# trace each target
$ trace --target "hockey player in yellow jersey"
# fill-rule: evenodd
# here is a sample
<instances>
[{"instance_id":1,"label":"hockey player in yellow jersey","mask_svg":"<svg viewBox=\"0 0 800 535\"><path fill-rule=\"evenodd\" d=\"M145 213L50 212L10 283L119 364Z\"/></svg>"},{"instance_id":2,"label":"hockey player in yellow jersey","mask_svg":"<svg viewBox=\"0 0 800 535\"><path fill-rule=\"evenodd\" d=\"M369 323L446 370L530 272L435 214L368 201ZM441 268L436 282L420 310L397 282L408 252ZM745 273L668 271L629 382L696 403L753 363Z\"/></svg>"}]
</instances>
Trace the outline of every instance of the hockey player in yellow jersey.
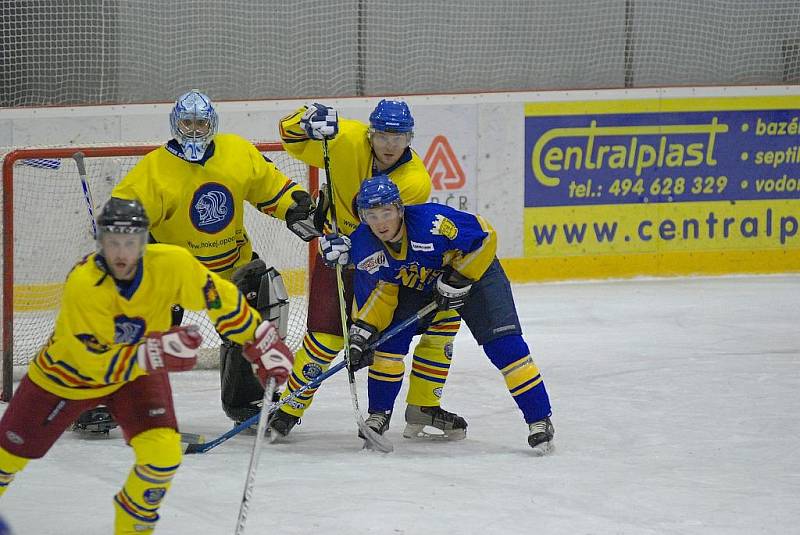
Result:
<instances>
[{"instance_id":1,"label":"hockey player in yellow jersey","mask_svg":"<svg viewBox=\"0 0 800 535\"><path fill-rule=\"evenodd\" d=\"M112 197L140 200L151 220L151 241L181 246L186 249L206 267L220 277L235 282L250 301L264 315L263 303L266 296L258 294L260 283L269 271L254 251L244 223L244 203L248 202L265 215L285 220L289 228L307 242L320 234L313 227L314 205L308 192L287 177L249 141L232 133L218 133L218 115L210 99L198 90L191 90L178 98L170 114L171 140L163 146L147 154L112 191ZM221 399L224 412L237 423L257 413L263 390L241 353L241 346L224 337L220 352ZM101 408L79 417L78 426L108 419ZM183 313L177 306L173 314L173 324L180 325ZM279 320L270 314L269 319Z\"/></svg>"},{"instance_id":2,"label":"hockey player in yellow jersey","mask_svg":"<svg viewBox=\"0 0 800 535\"><path fill-rule=\"evenodd\" d=\"M43 457L80 412L104 403L121 427L125 440L134 450L135 462L121 490L114 497L114 534L129 535L152 532L159 518L158 511L181 462L181 448L168 373L190 370L195 364L202 337L195 326L171 327L170 305L175 302L191 310L206 310L219 333L245 346L244 351L262 376L285 380L291 368L292 353L277 336L276 326L268 321L262 322L258 312L249 306L237 287L207 269L184 249L170 245L147 245L148 218L138 201L111 199L97 218L97 253L88 255L72 269L65 282L63 299L52 336L29 366L0 422L0 494L4 493L16 475L30 460Z\"/></svg>"},{"instance_id":3,"label":"hockey player in yellow jersey","mask_svg":"<svg viewBox=\"0 0 800 535\"><path fill-rule=\"evenodd\" d=\"M279 126L282 143L291 155L313 166L324 168L322 139L328 139L330 167L334 188L338 229L344 235L350 234L360 223L353 204L362 181L378 172L390 175L397 185L404 204L426 203L431 191L431 179L421 159L409 146L413 137L414 120L406 102L386 99L380 101L369 117L369 124L339 117L336 109L320 104L304 106L281 120ZM460 325L460 317L454 311L444 311L438 314L415 347L407 402L406 419L410 427L426 425L440 430L422 437L455 440L465 437L467 424L463 418L440 407L440 400L452 357L452 341ZM301 350L297 350L294 368L284 396L306 384L329 367L330 363L343 347L342 328L337 299L335 270L318 258L312 269L309 292L316 304L308 312L307 329ZM270 423L272 432L284 436L288 434L311 403L316 389L311 389L277 410ZM352 269L343 272L347 302L352 302ZM370 380L396 380L370 373ZM420 438L419 433L409 433L408 438Z\"/></svg>"}]
</instances>

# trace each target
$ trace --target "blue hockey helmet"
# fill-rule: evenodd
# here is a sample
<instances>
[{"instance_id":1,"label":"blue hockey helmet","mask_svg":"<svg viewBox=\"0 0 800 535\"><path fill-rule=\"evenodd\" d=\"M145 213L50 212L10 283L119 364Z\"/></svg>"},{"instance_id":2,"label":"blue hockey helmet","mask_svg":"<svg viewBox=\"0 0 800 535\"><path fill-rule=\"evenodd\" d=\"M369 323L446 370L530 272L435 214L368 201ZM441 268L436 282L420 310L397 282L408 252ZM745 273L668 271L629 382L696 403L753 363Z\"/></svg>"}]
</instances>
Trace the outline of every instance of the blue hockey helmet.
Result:
<instances>
[{"instance_id":1,"label":"blue hockey helmet","mask_svg":"<svg viewBox=\"0 0 800 535\"><path fill-rule=\"evenodd\" d=\"M171 132L174 138L182 147L186 161L198 161L202 159L218 128L218 116L208 96L196 89L191 90L178 97L170 115Z\"/></svg>"},{"instance_id":2,"label":"blue hockey helmet","mask_svg":"<svg viewBox=\"0 0 800 535\"><path fill-rule=\"evenodd\" d=\"M403 101L382 99L369 116L370 126L373 130L394 133L408 133L413 132L414 120L407 104Z\"/></svg>"},{"instance_id":3,"label":"blue hockey helmet","mask_svg":"<svg viewBox=\"0 0 800 535\"><path fill-rule=\"evenodd\" d=\"M356 204L359 213L359 217L364 221L364 212L369 209L386 205L392 205L396 206L402 215L403 209L403 204L399 190L389 176L381 174L367 179L362 182L356 198Z\"/></svg>"}]
</instances>

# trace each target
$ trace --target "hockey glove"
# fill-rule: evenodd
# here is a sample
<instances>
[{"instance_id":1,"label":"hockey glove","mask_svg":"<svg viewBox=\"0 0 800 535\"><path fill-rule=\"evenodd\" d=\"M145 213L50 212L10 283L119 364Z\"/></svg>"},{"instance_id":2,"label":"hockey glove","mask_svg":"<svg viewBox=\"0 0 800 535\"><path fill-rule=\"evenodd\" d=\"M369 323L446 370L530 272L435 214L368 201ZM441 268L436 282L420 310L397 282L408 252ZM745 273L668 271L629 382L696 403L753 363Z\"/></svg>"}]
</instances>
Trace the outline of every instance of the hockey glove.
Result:
<instances>
[{"instance_id":1,"label":"hockey glove","mask_svg":"<svg viewBox=\"0 0 800 535\"><path fill-rule=\"evenodd\" d=\"M439 310L454 310L462 307L465 303L472 286L472 281L454 271L446 276L443 273L437 280L436 286L437 294L435 298Z\"/></svg>"},{"instance_id":2,"label":"hockey glove","mask_svg":"<svg viewBox=\"0 0 800 535\"><path fill-rule=\"evenodd\" d=\"M318 140L327 139L332 139L338 134L338 113L334 108L316 103L307 108L300 121L300 125L304 128L309 138Z\"/></svg>"},{"instance_id":3,"label":"hockey glove","mask_svg":"<svg viewBox=\"0 0 800 535\"><path fill-rule=\"evenodd\" d=\"M293 204L287 209L285 217L287 227L294 233L306 242L310 241L314 238L323 235L315 226L315 207L308 192L300 190L297 190L292 193Z\"/></svg>"},{"instance_id":4,"label":"hockey glove","mask_svg":"<svg viewBox=\"0 0 800 535\"><path fill-rule=\"evenodd\" d=\"M320 250L326 265L333 268L338 264L345 266L350 262L350 257L351 241L347 235L333 234L327 234L321 237L319 241Z\"/></svg>"},{"instance_id":5,"label":"hockey glove","mask_svg":"<svg viewBox=\"0 0 800 535\"><path fill-rule=\"evenodd\" d=\"M198 326L192 325L174 327L164 333L156 332L145 335L144 339L137 352L138 366L149 373L168 372L178 372L191 370L197 363L197 350L203 341Z\"/></svg>"},{"instance_id":6,"label":"hockey glove","mask_svg":"<svg viewBox=\"0 0 800 535\"><path fill-rule=\"evenodd\" d=\"M274 378L277 385L282 385L287 381L293 365L294 357L291 351L281 339L274 324L268 321L264 321L256 328L253 342L246 342L243 347L243 356L253 364L254 370L262 385L265 386L270 378Z\"/></svg>"},{"instance_id":7,"label":"hockey glove","mask_svg":"<svg viewBox=\"0 0 800 535\"><path fill-rule=\"evenodd\" d=\"M349 328L349 349L348 353L350 370L354 372L362 368L372 365L374 360L374 351L369 348L369 344L377 337L378 332L376 328L362 321L357 321Z\"/></svg>"}]
</instances>

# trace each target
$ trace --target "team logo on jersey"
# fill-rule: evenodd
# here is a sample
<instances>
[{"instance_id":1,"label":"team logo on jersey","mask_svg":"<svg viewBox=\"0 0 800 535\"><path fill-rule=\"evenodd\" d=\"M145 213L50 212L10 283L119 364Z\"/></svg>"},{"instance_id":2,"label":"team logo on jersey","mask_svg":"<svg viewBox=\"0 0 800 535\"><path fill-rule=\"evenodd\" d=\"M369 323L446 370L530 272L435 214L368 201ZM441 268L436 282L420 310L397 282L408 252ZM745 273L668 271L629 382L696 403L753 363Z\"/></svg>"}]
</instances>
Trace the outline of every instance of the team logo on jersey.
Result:
<instances>
[{"instance_id":1,"label":"team logo on jersey","mask_svg":"<svg viewBox=\"0 0 800 535\"><path fill-rule=\"evenodd\" d=\"M442 272L442 270L429 268L420 266L416 261L403 266L399 269L395 279L400 281L400 285L413 289L420 290L424 290L427 284L431 281L436 279Z\"/></svg>"},{"instance_id":2,"label":"team logo on jersey","mask_svg":"<svg viewBox=\"0 0 800 535\"><path fill-rule=\"evenodd\" d=\"M160 488L152 488L146 489L143 495L145 501L149 504L154 505L160 503L165 495L167 489L158 487Z\"/></svg>"},{"instance_id":3,"label":"team logo on jersey","mask_svg":"<svg viewBox=\"0 0 800 535\"><path fill-rule=\"evenodd\" d=\"M442 387L438 387L433 390L433 393L436 398L441 398L443 390Z\"/></svg>"},{"instance_id":4,"label":"team logo on jersey","mask_svg":"<svg viewBox=\"0 0 800 535\"><path fill-rule=\"evenodd\" d=\"M145 329L145 321L141 318L130 318L123 315L114 317L115 331L114 342L118 344L132 344L138 342L144 333Z\"/></svg>"},{"instance_id":5,"label":"team logo on jersey","mask_svg":"<svg viewBox=\"0 0 800 535\"><path fill-rule=\"evenodd\" d=\"M221 307L221 301L219 293L214 284L210 276L207 277L207 282L203 289L207 309L217 309Z\"/></svg>"},{"instance_id":6,"label":"team logo on jersey","mask_svg":"<svg viewBox=\"0 0 800 535\"><path fill-rule=\"evenodd\" d=\"M431 233L435 235L440 235L445 237L450 240L455 239L458 234L458 228L452 221L440 214L437 214L432 226Z\"/></svg>"},{"instance_id":7,"label":"team logo on jersey","mask_svg":"<svg viewBox=\"0 0 800 535\"><path fill-rule=\"evenodd\" d=\"M431 243L423 243L415 242L410 240L410 245L413 251L418 251L429 252L434 251L434 245Z\"/></svg>"},{"instance_id":8,"label":"team logo on jersey","mask_svg":"<svg viewBox=\"0 0 800 535\"><path fill-rule=\"evenodd\" d=\"M384 251L378 251L367 257L357 264L357 268L372 274L376 273L381 267L388 267L389 265Z\"/></svg>"},{"instance_id":9,"label":"team logo on jersey","mask_svg":"<svg viewBox=\"0 0 800 535\"><path fill-rule=\"evenodd\" d=\"M228 188L218 183L206 183L199 187L195 192L192 199L189 216L196 229L202 232L212 234L223 230L231 221L235 212L233 196Z\"/></svg>"},{"instance_id":10,"label":"team logo on jersey","mask_svg":"<svg viewBox=\"0 0 800 535\"><path fill-rule=\"evenodd\" d=\"M100 354L105 352L109 350L109 346L101 343L99 341L94 335L86 333L76 334L76 338L82 342L88 351L93 353Z\"/></svg>"},{"instance_id":11,"label":"team logo on jersey","mask_svg":"<svg viewBox=\"0 0 800 535\"><path fill-rule=\"evenodd\" d=\"M452 360L453 352L453 343L449 342L445 344L444 349L444 354L447 359L448 360Z\"/></svg>"},{"instance_id":12,"label":"team logo on jersey","mask_svg":"<svg viewBox=\"0 0 800 535\"><path fill-rule=\"evenodd\" d=\"M302 373L305 378L310 381L314 379L319 376L322 372L322 367L315 363L309 363L304 365L302 369Z\"/></svg>"}]
</instances>

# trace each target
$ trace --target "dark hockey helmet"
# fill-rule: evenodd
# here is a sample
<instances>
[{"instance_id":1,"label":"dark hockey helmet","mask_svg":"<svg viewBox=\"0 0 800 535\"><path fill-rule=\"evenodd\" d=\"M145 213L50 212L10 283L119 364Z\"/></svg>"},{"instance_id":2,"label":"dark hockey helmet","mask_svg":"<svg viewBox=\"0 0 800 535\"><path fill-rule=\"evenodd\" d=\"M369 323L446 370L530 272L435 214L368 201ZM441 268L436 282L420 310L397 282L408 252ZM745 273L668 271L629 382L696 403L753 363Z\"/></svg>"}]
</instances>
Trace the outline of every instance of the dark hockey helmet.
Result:
<instances>
[{"instance_id":1,"label":"dark hockey helmet","mask_svg":"<svg viewBox=\"0 0 800 535\"><path fill-rule=\"evenodd\" d=\"M369 117L370 126L372 130L377 131L396 133L412 133L414 126L414 119L407 104L403 101L382 99L375 108Z\"/></svg>"},{"instance_id":2,"label":"dark hockey helmet","mask_svg":"<svg viewBox=\"0 0 800 535\"><path fill-rule=\"evenodd\" d=\"M149 219L143 207L139 201L111 197L106 203L97 218L97 223L98 231L117 233L128 233L147 232L150 224Z\"/></svg>"},{"instance_id":3,"label":"dark hockey helmet","mask_svg":"<svg viewBox=\"0 0 800 535\"><path fill-rule=\"evenodd\" d=\"M364 212L368 209L386 205L394 205L398 207L401 216L403 212L403 204L399 190L389 176L381 174L367 179L362 182L356 198L356 205L358 209L360 220L364 220Z\"/></svg>"}]
</instances>

